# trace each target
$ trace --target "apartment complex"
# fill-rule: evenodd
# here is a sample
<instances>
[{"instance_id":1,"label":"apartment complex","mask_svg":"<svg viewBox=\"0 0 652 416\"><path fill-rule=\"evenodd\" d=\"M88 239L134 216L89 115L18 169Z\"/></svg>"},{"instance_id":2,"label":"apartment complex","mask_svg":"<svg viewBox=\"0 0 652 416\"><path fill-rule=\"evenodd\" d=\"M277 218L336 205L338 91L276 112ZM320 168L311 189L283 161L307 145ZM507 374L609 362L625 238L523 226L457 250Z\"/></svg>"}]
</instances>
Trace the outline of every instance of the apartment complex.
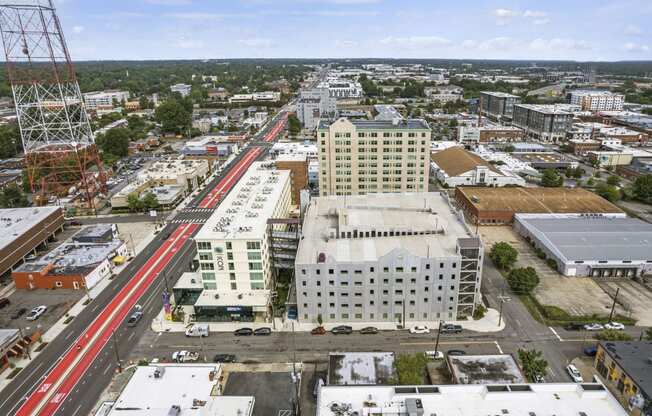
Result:
<instances>
[{"instance_id":1,"label":"apartment complex","mask_svg":"<svg viewBox=\"0 0 652 416\"><path fill-rule=\"evenodd\" d=\"M566 131L570 128L573 117L569 106L559 105L545 105L519 104L514 107L513 118L513 125L524 130L527 136L542 141L555 143L564 139L566 135Z\"/></svg>"},{"instance_id":2,"label":"apartment complex","mask_svg":"<svg viewBox=\"0 0 652 416\"><path fill-rule=\"evenodd\" d=\"M317 322L320 316L326 322L383 322L409 325L414 323L456 319L471 316L480 298L483 246L481 240L470 232L442 193L373 194L349 197L335 196L313 198L306 211L295 264L298 318L307 322Z\"/></svg>"},{"instance_id":3,"label":"apartment complex","mask_svg":"<svg viewBox=\"0 0 652 416\"><path fill-rule=\"evenodd\" d=\"M426 121L418 119L383 121L355 120L341 118L330 124L321 122L318 131L318 139L320 166L319 179L321 196L334 195L354 195L381 192L422 192L427 190L429 175L430 141L431 131Z\"/></svg>"},{"instance_id":4,"label":"apartment complex","mask_svg":"<svg viewBox=\"0 0 652 416\"><path fill-rule=\"evenodd\" d=\"M286 218L291 206L291 184L289 171L275 169L273 163L255 162L229 193L195 237L198 253L199 273L185 273L175 287L174 292L177 304L184 306L201 321L265 320L269 317L268 312L272 282L272 269L270 256L267 220L271 218Z\"/></svg>"},{"instance_id":5,"label":"apartment complex","mask_svg":"<svg viewBox=\"0 0 652 416\"><path fill-rule=\"evenodd\" d=\"M84 101L88 110L109 110L114 108L114 103L119 103L126 102L130 99L130 94L128 91L108 90L109 91L92 92L84 94Z\"/></svg>"},{"instance_id":6,"label":"apartment complex","mask_svg":"<svg viewBox=\"0 0 652 416\"><path fill-rule=\"evenodd\" d=\"M498 120L505 118L511 119L513 116L514 106L520 103L521 99L519 96L514 95L502 92L497 92L483 91L481 94L481 100L482 104L481 106L482 114Z\"/></svg>"},{"instance_id":7,"label":"apartment complex","mask_svg":"<svg viewBox=\"0 0 652 416\"><path fill-rule=\"evenodd\" d=\"M337 112L336 99L330 96L329 90L325 88L315 88L307 90L301 90L297 105L297 117L306 129L317 129L320 119L325 119L334 118Z\"/></svg>"},{"instance_id":8,"label":"apartment complex","mask_svg":"<svg viewBox=\"0 0 652 416\"><path fill-rule=\"evenodd\" d=\"M570 104L579 105L583 111L622 111L625 98L624 94L615 93L608 91L584 90L576 90L571 92Z\"/></svg>"}]
</instances>

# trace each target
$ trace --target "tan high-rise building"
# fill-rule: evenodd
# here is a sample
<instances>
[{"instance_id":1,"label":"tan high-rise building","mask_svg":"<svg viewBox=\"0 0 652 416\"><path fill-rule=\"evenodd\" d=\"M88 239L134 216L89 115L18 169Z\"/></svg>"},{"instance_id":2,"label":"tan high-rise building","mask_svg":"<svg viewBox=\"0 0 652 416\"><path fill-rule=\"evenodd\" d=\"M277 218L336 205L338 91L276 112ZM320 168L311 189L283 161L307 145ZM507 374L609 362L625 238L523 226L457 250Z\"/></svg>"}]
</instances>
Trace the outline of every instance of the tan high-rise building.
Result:
<instances>
[{"instance_id":1,"label":"tan high-rise building","mask_svg":"<svg viewBox=\"0 0 652 416\"><path fill-rule=\"evenodd\" d=\"M318 134L319 160L320 164L319 177L320 195L357 195L371 193L411 192L423 192L428 190L431 129L424 120L397 120L386 121L352 120L341 118L331 124L323 123L319 125Z\"/></svg>"}]
</instances>

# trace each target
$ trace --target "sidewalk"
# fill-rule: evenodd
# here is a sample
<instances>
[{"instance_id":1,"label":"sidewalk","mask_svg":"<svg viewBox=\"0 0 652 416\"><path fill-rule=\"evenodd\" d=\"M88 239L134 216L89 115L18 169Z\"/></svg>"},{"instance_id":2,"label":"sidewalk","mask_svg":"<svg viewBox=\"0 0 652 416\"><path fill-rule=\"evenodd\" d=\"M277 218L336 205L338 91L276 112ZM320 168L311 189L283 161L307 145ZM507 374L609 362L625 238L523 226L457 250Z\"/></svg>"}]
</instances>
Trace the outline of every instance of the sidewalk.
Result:
<instances>
[{"instance_id":1,"label":"sidewalk","mask_svg":"<svg viewBox=\"0 0 652 416\"><path fill-rule=\"evenodd\" d=\"M269 327L278 332L292 332L292 326L294 322L294 331L303 332L308 332L317 327L318 323L308 322L299 322L295 320L276 318L274 323L258 322L213 322L207 323L199 322L199 324L208 324L211 332L232 332L240 328L246 327L254 329L265 327ZM484 317L480 320L446 321L446 323L461 325L464 329L476 332L488 333L502 331L505 327L504 319L498 327L499 312L494 309L488 309ZM162 309L151 323L151 329L155 332L184 332L191 323L187 318L185 322L175 322L165 321ZM398 330L398 324L394 322L330 322L322 324L326 331L341 325L347 325L356 330L372 326L382 330ZM406 323L407 328L417 325L424 325L435 331L439 323L433 322L410 321Z\"/></svg>"},{"instance_id":2,"label":"sidewalk","mask_svg":"<svg viewBox=\"0 0 652 416\"><path fill-rule=\"evenodd\" d=\"M69 309L65 315L64 315L41 336L41 343L30 345L31 360L25 357L15 358L11 358L10 361L15 367L25 369L29 363L39 355L47 346L40 351L33 351L43 343L48 343L55 339L67 326L64 322L71 316L75 317L81 313L88 305L83 304L87 301L87 296L83 296L78 302ZM95 298L111 283L112 279L104 278L89 290L91 298ZM154 239L155 236L152 232L148 237L142 240L135 249L134 257L139 253ZM6 378L12 371L12 369L7 369L0 374L0 391L2 391L12 380ZM124 270L130 263L126 263L122 265L115 267L114 272L116 276ZM71 338L71 346L73 341Z\"/></svg>"}]
</instances>

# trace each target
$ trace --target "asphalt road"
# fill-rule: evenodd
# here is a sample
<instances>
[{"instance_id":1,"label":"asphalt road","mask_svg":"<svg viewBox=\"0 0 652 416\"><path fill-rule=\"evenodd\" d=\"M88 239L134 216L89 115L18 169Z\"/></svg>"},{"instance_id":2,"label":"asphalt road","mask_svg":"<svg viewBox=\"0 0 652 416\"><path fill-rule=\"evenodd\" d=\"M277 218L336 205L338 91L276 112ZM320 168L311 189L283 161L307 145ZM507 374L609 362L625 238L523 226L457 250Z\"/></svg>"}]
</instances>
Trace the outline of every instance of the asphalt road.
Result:
<instances>
[{"instance_id":1,"label":"asphalt road","mask_svg":"<svg viewBox=\"0 0 652 416\"><path fill-rule=\"evenodd\" d=\"M43 350L27 367L20 371L8 386L0 392L0 415L12 415L21 404L56 364L65 351L75 344L74 340L78 338L113 297L148 260L178 224L168 224L141 253L133 259L130 263L92 303L66 327L58 337L46 346ZM95 404L101 393L109 384L117 367L116 349L119 356L127 356L145 331L122 327L115 333L114 342L106 345L91 368L82 378L57 411L55 415L86 415ZM140 326L145 326L162 307L161 293L165 283L161 278L149 287L138 302L146 308ZM166 269L169 285L172 287L181 274L190 268L190 262L194 255L194 245L190 239L171 262L171 266ZM188 206L196 206L221 179L226 176L242 157L243 151L230 165L224 168L221 174L211 180ZM267 143L258 159L264 158L269 150ZM264 135L269 129L270 122L256 137ZM198 218L203 218L205 213L197 213ZM103 221L114 221L108 218Z\"/></svg>"}]
</instances>

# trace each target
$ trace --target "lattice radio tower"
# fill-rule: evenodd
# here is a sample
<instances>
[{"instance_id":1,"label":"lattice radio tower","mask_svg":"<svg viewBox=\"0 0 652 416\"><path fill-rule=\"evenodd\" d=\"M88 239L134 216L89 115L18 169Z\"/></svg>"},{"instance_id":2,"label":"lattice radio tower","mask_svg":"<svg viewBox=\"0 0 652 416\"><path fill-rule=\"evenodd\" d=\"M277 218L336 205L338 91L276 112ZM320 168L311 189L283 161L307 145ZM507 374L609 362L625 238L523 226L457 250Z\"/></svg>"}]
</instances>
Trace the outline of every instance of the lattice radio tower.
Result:
<instances>
[{"instance_id":1,"label":"lattice radio tower","mask_svg":"<svg viewBox=\"0 0 652 416\"><path fill-rule=\"evenodd\" d=\"M81 199L81 205L94 210L94 197L105 190L106 177L99 157L83 99L58 17L52 0L14 1L0 1L0 31L5 53L8 78L12 88L25 156L27 175L37 204L44 204L56 197L78 195Z\"/></svg>"}]
</instances>

